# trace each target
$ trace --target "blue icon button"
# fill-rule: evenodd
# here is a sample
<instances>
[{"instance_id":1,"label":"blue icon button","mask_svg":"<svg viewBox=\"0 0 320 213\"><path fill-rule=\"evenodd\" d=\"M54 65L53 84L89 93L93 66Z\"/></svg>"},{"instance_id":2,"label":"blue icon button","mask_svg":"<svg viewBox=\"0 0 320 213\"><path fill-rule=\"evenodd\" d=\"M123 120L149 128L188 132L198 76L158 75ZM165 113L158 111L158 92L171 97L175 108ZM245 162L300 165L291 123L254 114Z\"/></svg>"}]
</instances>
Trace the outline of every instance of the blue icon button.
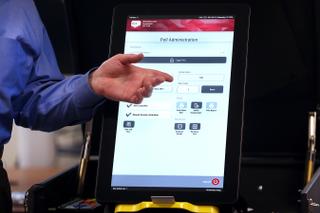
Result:
<instances>
[{"instance_id":1,"label":"blue icon button","mask_svg":"<svg viewBox=\"0 0 320 213\"><path fill-rule=\"evenodd\" d=\"M133 128L135 124L135 122L133 121L124 121L123 123L123 127L126 128Z\"/></svg>"},{"instance_id":2,"label":"blue icon button","mask_svg":"<svg viewBox=\"0 0 320 213\"><path fill-rule=\"evenodd\" d=\"M202 107L202 102L191 102L191 108L194 109L201 109Z\"/></svg>"},{"instance_id":3,"label":"blue icon button","mask_svg":"<svg viewBox=\"0 0 320 213\"><path fill-rule=\"evenodd\" d=\"M174 125L175 130L184 130L186 126L186 124L184 123L175 123L175 127Z\"/></svg>"},{"instance_id":4,"label":"blue icon button","mask_svg":"<svg viewBox=\"0 0 320 213\"><path fill-rule=\"evenodd\" d=\"M200 130L200 125L201 127L200 123L190 123L190 127L189 125L190 130Z\"/></svg>"}]
</instances>

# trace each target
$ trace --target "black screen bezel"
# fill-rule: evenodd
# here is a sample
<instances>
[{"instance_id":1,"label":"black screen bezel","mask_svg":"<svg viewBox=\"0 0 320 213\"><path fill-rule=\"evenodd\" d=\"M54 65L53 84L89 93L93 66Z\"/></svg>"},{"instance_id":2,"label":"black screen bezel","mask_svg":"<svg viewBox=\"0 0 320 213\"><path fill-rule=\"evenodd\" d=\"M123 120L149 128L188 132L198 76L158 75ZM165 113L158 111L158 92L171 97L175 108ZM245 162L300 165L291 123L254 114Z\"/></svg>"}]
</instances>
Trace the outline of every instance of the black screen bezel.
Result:
<instances>
[{"instance_id":1,"label":"black screen bezel","mask_svg":"<svg viewBox=\"0 0 320 213\"><path fill-rule=\"evenodd\" d=\"M116 191L112 190L111 183L113 161L115 144L118 107L118 102L107 101L102 112L102 126L96 192L96 198L101 203L133 203L150 200L151 196L174 196L176 201L186 201L197 204L219 204L232 203L237 199L238 193L239 172L240 166L244 105L244 101L246 70L247 50L250 10L247 5L239 4L183 4L179 5L169 4L135 4L133 5L119 5L114 10L110 42L109 58L119 53L123 53L126 29L127 17L132 15L143 16L147 15L162 16L166 15L179 16L235 16L235 21L234 40L229 105L225 165L224 186L222 191L208 191L194 190L186 188L145 188L137 190L124 190Z\"/></svg>"}]
</instances>

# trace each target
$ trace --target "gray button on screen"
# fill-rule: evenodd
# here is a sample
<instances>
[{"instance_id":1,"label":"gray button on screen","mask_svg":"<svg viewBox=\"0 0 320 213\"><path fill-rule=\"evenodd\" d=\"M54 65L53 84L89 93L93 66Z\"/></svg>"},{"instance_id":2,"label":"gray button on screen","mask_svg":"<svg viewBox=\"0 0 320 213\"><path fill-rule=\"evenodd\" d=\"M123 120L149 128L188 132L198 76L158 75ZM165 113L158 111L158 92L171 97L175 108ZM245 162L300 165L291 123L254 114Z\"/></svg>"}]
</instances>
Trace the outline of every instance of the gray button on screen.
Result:
<instances>
[{"instance_id":1,"label":"gray button on screen","mask_svg":"<svg viewBox=\"0 0 320 213\"><path fill-rule=\"evenodd\" d=\"M190 123L190 127L189 125L190 130L200 130L200 123Z\"/></svg>"},{"instance_id":2,"label":"gray button on screen","mask_svg":"<svg viewBox=\"0 0 320 213\"><path fill-rule=\"evenodd\" d=\"M223 93L223 86L207 85L203 85L201 88L201 93Z\"/></svg>"},{"instance_id":3,"label":"gray button on screen","mask_svg":"<svg viewBox=\"0 0 320 213\"><path fill-rule=\"evenodd\" d=\"M186 125L184 124L186 123L175 123L175 127L174 125L175 130L184 130Z\"/></svg>"},{"instance_id":4,"label":"gray button on screen","mask_svg":"<svg viewBox=\"0 0 320 213\"><path fill-rule=\"evenodd\" d=\"M201 109L202 107L202 102L191 102L191 108L194 109Z\"/></svg>"},{"instance_id":5,"label":"gray button on screen","mask_svg":"<svg viewBox=\"0 0 320 213\"><path fill-rule=\"evenodd\" d=\"M135 124L135 122L133 121L124 121L123 123L123 127L128 128L133 128Z\"/></svg>"}]
</instances>

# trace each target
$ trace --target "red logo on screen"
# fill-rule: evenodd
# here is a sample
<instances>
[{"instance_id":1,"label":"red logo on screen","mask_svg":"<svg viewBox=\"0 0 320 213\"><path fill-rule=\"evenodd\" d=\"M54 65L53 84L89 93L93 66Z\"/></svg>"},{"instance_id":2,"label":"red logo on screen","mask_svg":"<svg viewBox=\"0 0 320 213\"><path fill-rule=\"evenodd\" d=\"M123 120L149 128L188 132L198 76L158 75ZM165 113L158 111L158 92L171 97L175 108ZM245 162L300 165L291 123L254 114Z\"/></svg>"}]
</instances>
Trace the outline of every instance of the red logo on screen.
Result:
<instances>
[{"instance_id":1,"label":"red logo on screen","mask_svg":"<svg viewBox=\"0 0 320 213\"><path fill-rule=\"evenodd\" d=\"M131 23L131 27L136 28L140 27L141 25L141 20L132 20Z\"/></svg>"},{"instance_id":2,"label":"red logo on screen","mask_svg":"<svg viewBox=\"0 0 320 213\"><path fill-rule=\"evenodd\" d=\"M211 181L213 185L218 185L220 182L218 178L213 178L215 179L211 179L213 180Z\"/></svg>"}]
</instances>

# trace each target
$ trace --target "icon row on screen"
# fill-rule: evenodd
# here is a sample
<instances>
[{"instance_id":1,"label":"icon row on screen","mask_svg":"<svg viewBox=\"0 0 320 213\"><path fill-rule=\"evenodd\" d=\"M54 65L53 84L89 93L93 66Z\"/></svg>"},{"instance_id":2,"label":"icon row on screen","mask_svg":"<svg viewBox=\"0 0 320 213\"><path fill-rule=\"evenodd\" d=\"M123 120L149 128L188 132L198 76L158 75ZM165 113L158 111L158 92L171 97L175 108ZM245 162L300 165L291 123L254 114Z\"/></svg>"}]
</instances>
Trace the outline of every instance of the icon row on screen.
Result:
<instances>
[{"instance_id":1,"label":"icon row on screen","mask_svg":"<svg viewBox=\"0 0 320 213\"><path fill-rule=\"evenodd\" d=\"M203 102L199 101L198 101L191 102L191 106L190 104L191 109L195 110L202 109L203 107ZM186 101L180 101L176 103L176 109L179 110L186 110L188 107L188 105ZM217 102L206 102L206 110L217 110Z\"/></svg>"},{"instance_id":2,"label":"icon row on screen","mask_svg":"<svg viewBox=\"0 0 320 213\"><path fill-rule=\"evenodd\" d=\"M123 127L126 128L134 128L135 124L135 121L131 121L127 120L123 122ZM185 130L186 128L186 123L175 123L174 125L174 129L177 130ZM201 124L199 123L190 123L189 125L189 129L192 130L200 130L201 126Z\"/></svg>"},{"instance_id":3,"label":"icon row on screen","mask_svg":"<svg viewBox=\"0 0 320 213\"><path fill-rule=\"evenodd\" d=\"M186 128L186 123L175 123L174 125L174 129L177 130L185 130ZM201 124L199 123L190 123L189 125L189 129L192 130L200 130L201 126Z\"/></svg>"}]
</instances>

